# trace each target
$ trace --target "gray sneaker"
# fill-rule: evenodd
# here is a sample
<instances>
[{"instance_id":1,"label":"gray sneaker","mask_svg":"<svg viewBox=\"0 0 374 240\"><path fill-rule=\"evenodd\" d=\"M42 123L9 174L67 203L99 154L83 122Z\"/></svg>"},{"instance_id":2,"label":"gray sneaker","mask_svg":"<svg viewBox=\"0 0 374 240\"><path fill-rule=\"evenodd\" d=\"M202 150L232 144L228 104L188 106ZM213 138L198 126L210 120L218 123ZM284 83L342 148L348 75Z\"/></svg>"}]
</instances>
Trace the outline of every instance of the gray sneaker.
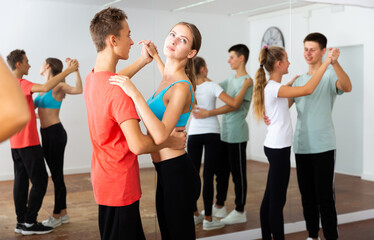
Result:
<instances>
[{"instance_id":1,"label":"gray sneaker","mask_svg":"<svg viewBox=\"0 0 374 240\"><path fill-rule=\"evenodd\" d=\"M51 215L48 219L43 221L42 223L45 227L46 226L50 227L55 228L61 225L62 224L61 217L60 217L57 219L52 216Z\"/></svg>"},{"instance_id":2,"label":"gray sneaker","mask_svg":"<svg viewBox=\"0 0 374 240\"><path fill-rule=\"evenodd\" d=\"M64 224L69 223L70 222L70 218L68 214L65 215L60 217L61 218L61 222Z\"/></svg>"},{"instance_id":3,"label":"gray sneaker","mask_svg":"<svg viewBox=\"0 0 374 240\"><path fill-rule=\"evenodd\" d=\"M199 215L197 216L194 215L194 219L195 225L196 225L203 222L204 218L204 216L203 215L199 213Z\"/></svg>"}]
</instances>

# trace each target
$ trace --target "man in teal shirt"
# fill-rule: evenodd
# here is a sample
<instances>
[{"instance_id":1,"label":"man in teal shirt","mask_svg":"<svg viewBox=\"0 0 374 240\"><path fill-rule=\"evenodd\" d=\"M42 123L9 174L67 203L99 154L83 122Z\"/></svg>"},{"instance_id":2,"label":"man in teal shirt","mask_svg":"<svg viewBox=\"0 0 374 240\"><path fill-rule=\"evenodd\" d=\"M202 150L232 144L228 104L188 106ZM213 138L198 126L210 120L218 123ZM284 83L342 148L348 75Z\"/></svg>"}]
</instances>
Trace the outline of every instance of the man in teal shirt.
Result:
<instances>
[{"instance_id":1,"label":"man in teal shirt","mask_svg":"<svg viewBox=\"0 0 374 240\"><path fill-rule=\"evenodd\" d=\"M327 240L334 240L338 238L337 221L337 215L335 207L334 186L334 171L336 146L335 133L332 118L332 112L333 106L336 96L346 92L350 92L352 88L351 81L336 59L332 59L331 67L327 69L320 83L315 90L312 95L294 98L291 102L295 102L297 111L297 122L294 137L294 150L296 159L298 183L302 199L303 211L307 229L309 235L308 239L318 240L319 222L320 215L324 235ZM326 51L327 38L320 33L310 33L304 40L304 57L309 66L309 71L295 80L292 86L303 86L312 76L322 64L322 58Z\"/></svg>"},{"instance_id":2,"label":"man in teal shirt","mask_svg":"<svg viewBox=\"0 0 374 240\"><path fill-rule=\"evenodd\" d=\"M223 153L217 168L217 201L213 209L213 216L224 218L220 220L226 224L233 224L247 222L246 214L244 207L246 200L247 189L246 166L246 148L249 137L249 130L246 118L249 110L252 97L253 88L253 81L247 72L245 67L249 57L249 50L247 46L243 44L238 44L233 46L228 50L230 56L228 61L231 67L236 73L220 84L224 91L233 98L240 92L245 79L251 79L252 85L248 88L242 103L238 108L234 108L227 105L208 111L201 109L193 114L195 118L203 118L217 115L224 114L222 120L221 137ZM235 185L235 201L236 207L228 216L224 204L227 194L230 171Z\"/></svg>"}]
</instances>

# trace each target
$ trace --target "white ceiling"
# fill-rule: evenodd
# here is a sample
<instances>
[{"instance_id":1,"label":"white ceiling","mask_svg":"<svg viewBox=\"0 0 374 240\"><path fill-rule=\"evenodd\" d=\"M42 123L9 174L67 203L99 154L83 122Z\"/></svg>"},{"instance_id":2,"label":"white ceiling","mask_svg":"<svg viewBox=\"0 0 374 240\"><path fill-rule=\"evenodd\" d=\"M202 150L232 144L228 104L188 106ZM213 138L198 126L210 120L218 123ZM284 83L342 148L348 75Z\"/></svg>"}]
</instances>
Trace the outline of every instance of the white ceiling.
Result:
<instances>
[{"instance_id":1,"label":"white ceiling","mask_svg":"<svg viewBox=\"0 0 374 240\"><path fill-rule=\"evenodd\" d=\"M293 2L292 6L296 7L309 5L313 3L294 0L216 0L215 1L195 7L189 8L182 11L189 12L200 13L217 14L228 15L242 11L256 10L252 13L243 14L240 16L251 16L260 14L289 8L291 1ZM163 10L168 11L202 1L203 0L123 0L119 2L111 5L112 6L126 9L127 8L152 9ZM66 2L102 6L115 0L43 0L46 1Z\"/></svg>"},{"instance_id":2,"label":"white ceiling","mask_svg":"<svg viewBox=\"0 0 374 240\"><path fill-rule=\"evenodd\" d=\"M246 13L239 15L249 17L262 14L285 9L305 6L315 4L312 2L324 3L343 4L356 5L370 7L374 7L374 0L216 0L212 2L183 10L183 11L188 12L201 13L216 14L229 15L240 12L245 11ZM168 11L202 1L203 0L122 0L111 5L117 7L126 9L127 8L152 9L163 10ZM117 0L43 0L48 1L66 2L101 6Z\"/></svg>"}]
</instances>

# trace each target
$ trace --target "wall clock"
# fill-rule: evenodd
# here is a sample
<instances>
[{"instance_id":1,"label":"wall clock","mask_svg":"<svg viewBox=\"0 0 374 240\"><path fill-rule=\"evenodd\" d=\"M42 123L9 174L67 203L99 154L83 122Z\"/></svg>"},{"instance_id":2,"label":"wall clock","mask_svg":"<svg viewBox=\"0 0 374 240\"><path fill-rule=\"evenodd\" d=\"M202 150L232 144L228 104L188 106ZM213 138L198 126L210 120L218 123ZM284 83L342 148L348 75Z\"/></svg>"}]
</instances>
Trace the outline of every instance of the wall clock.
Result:
<instances>
[{"instance_id":1,"label":"wall clock","mask_svg":"<svg viewBox=\"0 0 374 240\"><path fill-rule=\"evenodd\" d=\"M280 29L276 27L269 27L265 32L263 36L261 44L261 48L263 48L265 45L270 46L275 46L284 47L285 45L283 35Z\"/></svg>"}]
</instances>

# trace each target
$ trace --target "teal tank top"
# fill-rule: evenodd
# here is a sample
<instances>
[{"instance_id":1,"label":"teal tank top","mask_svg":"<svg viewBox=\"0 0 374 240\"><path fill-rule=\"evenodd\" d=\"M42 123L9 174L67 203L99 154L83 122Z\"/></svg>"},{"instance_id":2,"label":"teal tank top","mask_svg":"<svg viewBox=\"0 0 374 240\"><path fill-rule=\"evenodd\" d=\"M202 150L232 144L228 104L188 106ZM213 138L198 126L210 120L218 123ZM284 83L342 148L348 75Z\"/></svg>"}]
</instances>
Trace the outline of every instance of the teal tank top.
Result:
<instances>
[{"instance_id":1,"label":"teal tank top","mask_svg":"<svg viewBox=\"0 0 374 240\"><path fill-rule=\"evenodd\" d=\"M48 92L47 92L42 95L38 94L34 101L34 105L39 108L59 109L60 109L62 102L55 100L52 95L52 94L53 89Z\"/></svg>"},{"instance_id":2,"label":"teal tank top","mask_svg":"<svg viewBox=\"0 0 374 240\"><path fill-rule=\"evenodd\" d=\"M152 97L147 100L147 103L150 108L157 118L161 121L165 112L166 108L163 101L163 97L166 91L176 83L181 82L186 82L189 84L191 92L191 102L188 113L182 113L176 125L176 127L182 126L186 126L191 110L193 103L193 92L191 84L188 81L184 80L180 80L168 86L155 96L155 92L152 96Z\"/></svg>"}]
</instances>

